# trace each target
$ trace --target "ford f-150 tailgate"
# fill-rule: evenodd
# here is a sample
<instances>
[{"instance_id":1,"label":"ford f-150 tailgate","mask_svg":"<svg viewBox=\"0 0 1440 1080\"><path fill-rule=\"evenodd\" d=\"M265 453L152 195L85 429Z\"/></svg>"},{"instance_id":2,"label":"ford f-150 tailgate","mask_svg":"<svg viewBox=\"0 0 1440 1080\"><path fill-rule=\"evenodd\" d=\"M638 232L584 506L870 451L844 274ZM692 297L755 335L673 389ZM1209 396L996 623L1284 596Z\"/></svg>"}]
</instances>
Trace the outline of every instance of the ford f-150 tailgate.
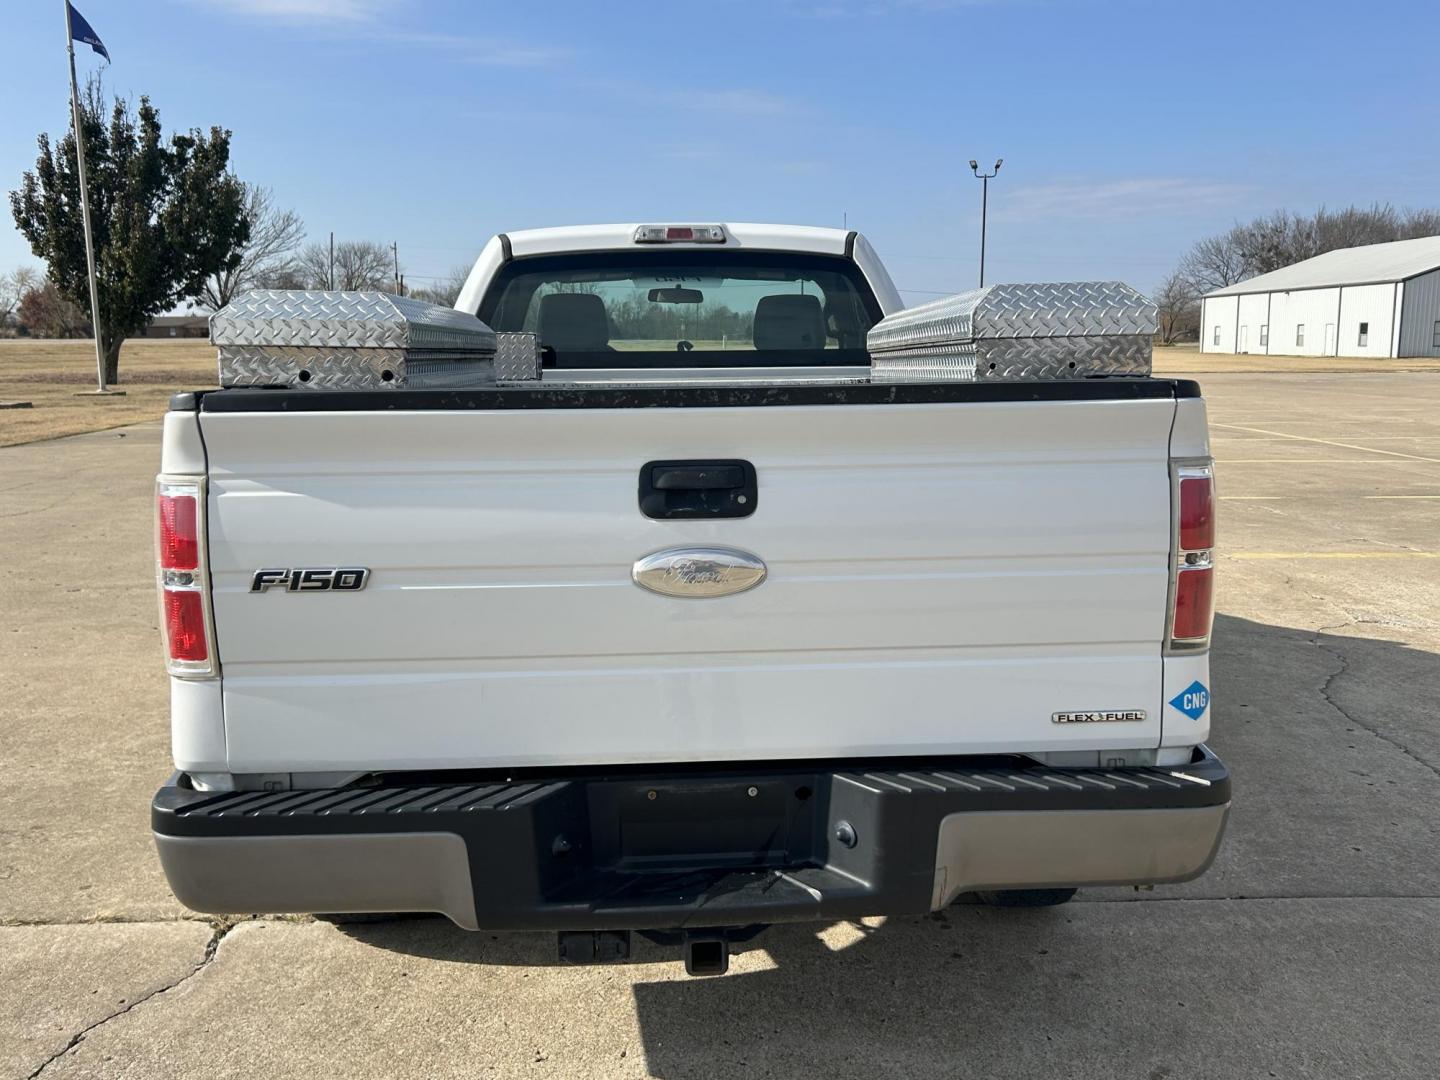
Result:
<instances>
[{"instance_id":1,"label":"ford f-150 tailgate","mask_svg":"<svg viewBox=\"0 0 1440 1080\"><path fill-rule=\"evenodd\" d=\"M826 392L621 390L329 395L233 390L203 398L199 418L208 466L208 547L228 760L231 771L433 768L1001 753L1158 747L1162 735L1162 665L1171 559L1170 435L1177 408L1171 383L1143 380L1039 387L833 388ZM659 462L748 462L756 485L752 513L724 518L653 518L641 510L642 470ZM634 564L659 550L730 548L764 563L764 582L732 596L671 596L636 586ZM363 589L255 589L257 569L368 568ZM1096 713L1095 722L1057 722L1057 714Z\"/></svg>"}]
</instances>

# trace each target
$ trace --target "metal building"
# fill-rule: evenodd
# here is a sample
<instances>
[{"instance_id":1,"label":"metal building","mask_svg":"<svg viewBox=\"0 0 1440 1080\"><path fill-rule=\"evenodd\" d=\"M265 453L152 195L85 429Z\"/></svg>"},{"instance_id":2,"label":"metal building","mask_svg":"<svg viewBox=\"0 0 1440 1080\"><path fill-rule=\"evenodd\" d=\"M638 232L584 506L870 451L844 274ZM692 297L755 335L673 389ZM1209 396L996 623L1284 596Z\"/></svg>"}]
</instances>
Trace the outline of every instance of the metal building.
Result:
<instances>
[{"instance_id":1,"label":"metal building","mask_svg":"<svg viewBox=\"0 0 1440 1080\"><path fill-rule=\"evenodd\" d=\"M1201 352L1310 356L1400 357L1440 356L1440 236L1335 250L1206 294L1202 301Z\"/></svg>"}]
</instances>

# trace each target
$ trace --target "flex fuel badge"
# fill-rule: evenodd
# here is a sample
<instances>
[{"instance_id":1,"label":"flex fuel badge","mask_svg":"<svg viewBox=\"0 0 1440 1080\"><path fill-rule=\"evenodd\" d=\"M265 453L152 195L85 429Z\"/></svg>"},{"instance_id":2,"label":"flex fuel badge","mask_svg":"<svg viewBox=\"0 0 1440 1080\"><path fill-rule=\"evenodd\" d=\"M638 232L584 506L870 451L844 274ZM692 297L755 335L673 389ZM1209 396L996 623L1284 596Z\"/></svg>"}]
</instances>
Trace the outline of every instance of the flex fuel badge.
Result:
<instances>
[{"instance_id":1,"label":"flex fuel badge","mask_svg":"<svg viewBox=\"0 0 1440 1080\"><path fill-rule=\"evenodd\" d=\"M1205 713L1209 704L1209 692L1207 687L1197 680L1193 682L1174 698L1170 700L1169 704L1193 720L1198 721Z\"/></svg>"}]
</instances>

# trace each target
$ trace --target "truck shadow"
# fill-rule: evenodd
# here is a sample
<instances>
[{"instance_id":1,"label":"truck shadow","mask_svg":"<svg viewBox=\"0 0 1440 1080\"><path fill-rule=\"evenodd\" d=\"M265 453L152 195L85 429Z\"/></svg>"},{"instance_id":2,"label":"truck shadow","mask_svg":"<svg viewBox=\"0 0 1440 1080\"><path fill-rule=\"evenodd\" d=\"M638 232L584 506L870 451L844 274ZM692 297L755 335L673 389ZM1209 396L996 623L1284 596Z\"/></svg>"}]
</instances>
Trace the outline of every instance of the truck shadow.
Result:
<instances>
[{"instance_id":1,"label":"truck shadow","mask_svg":"<svg viewBox=\"0 0 1440 1080\"><path fill-rule=\"evenodd\" d=\"M1440 739L1426 695L1440 684L1440 655L1386 639L1323 635L1222 615L1217 620L1212 667L1216 714L1211 741L1234 775L1235 803L1225 844L1211 872L1196 882L1139 893L1117 889L1083 890L1075 903L1055 909L1017 910L958 905L942 912L869 924L781 925L734 949L731 975L689 980L679 971L678 950L637 941L628 973L647 1066L653 1076L676 1078L723 1075L957 1075L1034 1075L1053 1049L1061 1062L1125 1062L1126 1075L1168 1077L1184 1055L1203 1063L1218 1025L1248 1026L1248 1002L1267 992L1304 998L1305 986L1283 982L1284 956L1267 954L1264 908L1230 903L1174 904L1149 900L1435 895L1440 892L1440 853L1433 841L1440 823ZM345 927L356 940L409 954L480 965L556 965L554 935L468 933L438 919ZM1263 1020L1283 1042L1297 1013ZM1366 971L1335 970L1325 977L1365 985ZM1346 1037L1321 1026L1316 1037L1326 1042Z\"/></svg>"}]
</instances>

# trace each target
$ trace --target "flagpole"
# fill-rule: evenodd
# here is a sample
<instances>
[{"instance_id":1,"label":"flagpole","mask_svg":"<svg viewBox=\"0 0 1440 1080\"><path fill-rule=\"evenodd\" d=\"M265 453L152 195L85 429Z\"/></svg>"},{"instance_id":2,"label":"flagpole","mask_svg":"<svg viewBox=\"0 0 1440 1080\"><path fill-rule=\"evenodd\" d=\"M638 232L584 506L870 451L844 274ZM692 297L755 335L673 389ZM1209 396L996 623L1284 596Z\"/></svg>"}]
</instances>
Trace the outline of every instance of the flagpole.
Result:
<instances>
[{"instance_id":1,"label":"flagpole","mask_svg":"<svg viewBox=\"0 0 1440 1080\"><path fill-rule=\"evenodd\" d=\"M79 102L69 0L64 0L65 18L71 89L72 123L76 139L78 172L92 321L96 354L98 387L96 394L112 394L106 383L102 329L99 306L96 268L92 236L86 167L86 154Z\"/></svg>"}]
</instances>

